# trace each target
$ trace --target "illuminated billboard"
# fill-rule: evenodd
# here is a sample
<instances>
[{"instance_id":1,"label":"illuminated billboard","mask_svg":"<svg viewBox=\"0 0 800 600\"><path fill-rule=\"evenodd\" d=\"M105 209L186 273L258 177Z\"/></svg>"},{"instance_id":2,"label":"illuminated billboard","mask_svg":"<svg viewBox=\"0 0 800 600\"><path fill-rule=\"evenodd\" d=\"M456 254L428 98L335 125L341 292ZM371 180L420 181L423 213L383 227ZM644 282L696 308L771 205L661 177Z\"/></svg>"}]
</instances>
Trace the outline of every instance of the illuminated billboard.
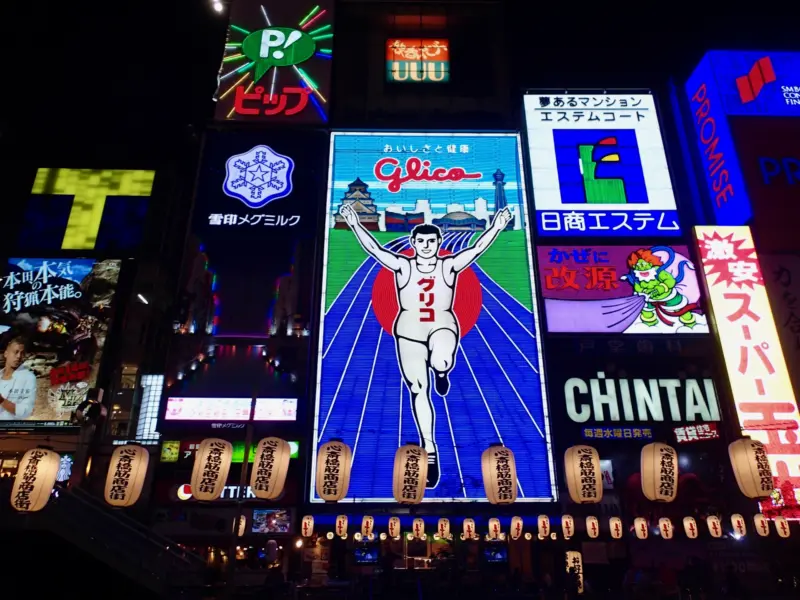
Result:
<instances>
[{"instance_id":1,"label":"illuminated billboard","mask_svg":"<svg viewBox=\"0 0 800 600\"><path fill-rule=\"evenodd\" d=\"M104 252L135 249L141 241L155 175L155 171L127 170L111 170L40 168L37 172L20 229L18 247L43 252L62 250L100 250Z\"/></svg>"},{"instance_id":2,"label":"illuminated billboard","mask_svg":"<svg viewBox=\"0 0 800 600\"><path fill-rule=\"evenodd\" d=\"M387 82L448 82L450 75L449 50L449 39L425 39L393 38L386 41L386 68Z\"/></svg>"},{"instance_id":3,"label":"illuminated billboard","mask_svg":"<svg viewBox=\"0 0 800 600\"><path fill-rule=\"evenodd\" d=\"M327 121L333 39L333 0L302 2L235 0L231 5L227 40L218 78L217 103L215 114L216 120L239 120L269 122L323 123Z\"/></svg>"},{"instance_id":4,"label":"illuminated billboard","mask_svg":"<svg viewBox=\"0 0 800 600\"><path fill-rule=\"evenodd\" d=\"M120 260L9 258L5 275L2 279L2 306L0 310L0 347L2 351L2 373L0 381L0 428L50 427L68 425L71 415L95 385L112 319L114 299L121 264Z\"/></svg>"},{"instance_id":5,"label":"illuminated billboard","mask_svg":"<svg viewBox=\"0 0 800 600\"><path fill-rule=\"evenodd\" d=\"M650 94L531 94L524 97L524 103L538 233L543 236L680 236L678 215L654 100Z\"/></svg>"},{"instance_id":6,"label":"illuminated billboard","mask_svg":"<svg viewBox=\"0 0 800 600\"><path fill-rule=\"evenodd\" d=\"M548 331L555 333L614 333L665 334L708 333L708 328L701 301L700 289L694 266L686 246L646 245L625 246L537 246L539 280L543 298Z\"/></svg>"},{"instance_id":7,"label":"illuminated billboard","mask_svg":"<svg viewBox=\"0 0 800 600\"><path fill-rule=\"evenodd\" d=\"M749 228L702 226L695 228L699 250L738 417L743 433L765 444L775 483L775 490L769 499L762 503L762 512L770 516L800 517L798 490L800 486L800 447L796 439L796 432L800 427L800 416L764 284L764 277Z\"/></svg>"},{"instance_id":8,"label":"illuminated billboard","mask_svg":"<svg viewBox=\"0 0 800 600\"><path fill-rule=\"evenodd\" d=\"M516 134L377 133L333 133L328 201L314 433L317 446L338 437L351 446L354 457L348 501L393 501L391 471L397 448L407 442L422 443L430 456L425 501L486 501L481 472L481 451L500 441L526 460L517 460L520 501L547 501L556 498L528 227L519 138ZM313 489L311 501L320 501Z\"/></svg>"},{"instance_id":9,"label":"illuminated billboard","mask_svg":"<svg viewBox=\"0 0 800 600\"><path fill-rule=\"evenodd\" d=\"M255 410L251 412L251 398L210 398L188 397L168 397L165 419L173 421L220 421L225 422L250 420L252 412L254 421L296 421L297 409L297 398L256 398Z\"/></svg>"}]
</instances>

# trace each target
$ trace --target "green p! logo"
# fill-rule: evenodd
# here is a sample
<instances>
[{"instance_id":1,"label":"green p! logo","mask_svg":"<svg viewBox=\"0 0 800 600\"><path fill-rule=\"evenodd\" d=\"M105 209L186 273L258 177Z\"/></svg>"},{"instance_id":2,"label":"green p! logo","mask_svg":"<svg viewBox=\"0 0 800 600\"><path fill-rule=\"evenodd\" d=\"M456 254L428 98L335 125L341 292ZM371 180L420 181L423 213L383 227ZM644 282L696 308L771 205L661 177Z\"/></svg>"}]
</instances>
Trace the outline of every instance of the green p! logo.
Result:
<instances>
[{"instance_id":1,"label":"green p! logo","mask_svg":"<svg viewBox=\"0 0 800 600\"><path fill-rule=\"evenodd\" d=\"M290 66L302 63L310 58L316 50L316 44L309 34L296 29L281 27L271 27L251 33L245 39L242 46L242 51L250 60L255 62L255 81L259 80L272 66Z\"/></svg>"}]
</instances>

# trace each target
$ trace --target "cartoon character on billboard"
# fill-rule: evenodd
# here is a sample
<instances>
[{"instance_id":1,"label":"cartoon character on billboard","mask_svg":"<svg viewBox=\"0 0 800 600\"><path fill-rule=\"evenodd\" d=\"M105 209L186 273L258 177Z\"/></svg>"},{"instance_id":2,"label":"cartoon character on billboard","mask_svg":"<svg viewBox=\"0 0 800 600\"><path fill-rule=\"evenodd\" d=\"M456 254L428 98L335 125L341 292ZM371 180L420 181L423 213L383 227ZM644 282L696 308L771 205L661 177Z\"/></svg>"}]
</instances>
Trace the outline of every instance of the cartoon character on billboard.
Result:
<instances>
[{"instance_id":1,"label":"cartoon character on billboard","mask_svg":"<svg viewBox=\"0 0 800 600\"><path fill-rule=\"evenodd\" d=\"M393 272L399 309L393 328L398 363L405 383L411 394L414 419L422 445L428 453L429 459L427 488L435 488L439 481L440 475L437 445L434 435L436 417L429 384L431 371L436 393L443 397L448 394L450 387L449 373L453 370L461 338L458 321L453 309L458 276L490 248L513 218L509 208L503 208L496 213L491 225L474 244L458 252L444 256L438 255L444 238L439 227L431 224L415 225L409 236L414 255L408 256L385 249L363 225L354 209L349 204L340 208L340 214L364 250L384 267Z\"/></svg>"}]
</instances>

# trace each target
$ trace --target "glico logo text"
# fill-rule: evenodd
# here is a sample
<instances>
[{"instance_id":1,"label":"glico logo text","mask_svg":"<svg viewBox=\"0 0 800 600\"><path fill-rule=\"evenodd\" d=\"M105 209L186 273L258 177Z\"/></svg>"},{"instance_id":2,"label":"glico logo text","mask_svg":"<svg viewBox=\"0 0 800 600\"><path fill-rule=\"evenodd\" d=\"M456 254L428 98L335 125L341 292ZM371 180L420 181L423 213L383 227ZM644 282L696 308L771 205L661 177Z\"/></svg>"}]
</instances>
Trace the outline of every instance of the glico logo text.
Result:
<instances>
[{"instance_id":1,"label":"glico logo text","mask_svg":"<svg viewBox=\"0 0 800 600\"><path fill-rule=\"evenodd\" d=\"M712 188L715 194L714 200L718 208L735 196L734 187L729 183L730 175L728 169L724 168L725 162L724 152L717 149L720 140L717 131L717 123L715 117L711 115L712 106L707 94L706 84L702 83L692 97L692 107L694 111L694 117L698 133L703 149L705 171L711 182Z\"/></svg>"}]
</instances>

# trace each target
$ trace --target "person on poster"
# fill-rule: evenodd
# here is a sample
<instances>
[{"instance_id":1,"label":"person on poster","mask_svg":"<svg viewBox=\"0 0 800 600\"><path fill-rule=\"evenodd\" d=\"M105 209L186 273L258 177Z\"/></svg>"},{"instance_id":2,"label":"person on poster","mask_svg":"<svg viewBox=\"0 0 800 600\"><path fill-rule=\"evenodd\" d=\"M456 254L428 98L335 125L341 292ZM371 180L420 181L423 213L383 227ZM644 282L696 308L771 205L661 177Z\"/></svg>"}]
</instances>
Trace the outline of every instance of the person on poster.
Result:
<instances>
[{"instance_id":1,"label":"person on poster","mask_svg":"<svg viewBox=\"0 0 800 600\"><path fill-rule=\"evenodd\" d=\"M449 375L454 367L460 340L459 324L453 309L458 275L488 250L513 218L507 206L496 213L490 226L478 239L475 244L459 252L445 256L438 256L443 238L440 227L430 224L417 225L411 230L409 238L414 252L413 256L406 256L383 248L361 223L357 214L350 205L345 205L340 210L341 215L356 237L362 248L380 264L394 273L399 310L393 326L393 332L400 371L411 396L413 416L422 445L428 453L428 473L427 488L436 488L440 479L438 452L435 436L435 412L431 396L429 372L433 372L434 388L439 396L446 397L450 387Z\"/></svg>"},{"instance_id":2,"label":"person on poster","mask_svg":"<svg viewBox=\"0 0 800 600\"><path fill-rule=\"evenodd\" d=\"M28 418L33 411L36 394L36 379L34 373L23 366L26 354L26 340L21 337L15 337L9 341L3 353L4 364L0 377L0 420L20 420Z\"/></svg>"}]
</instances>

